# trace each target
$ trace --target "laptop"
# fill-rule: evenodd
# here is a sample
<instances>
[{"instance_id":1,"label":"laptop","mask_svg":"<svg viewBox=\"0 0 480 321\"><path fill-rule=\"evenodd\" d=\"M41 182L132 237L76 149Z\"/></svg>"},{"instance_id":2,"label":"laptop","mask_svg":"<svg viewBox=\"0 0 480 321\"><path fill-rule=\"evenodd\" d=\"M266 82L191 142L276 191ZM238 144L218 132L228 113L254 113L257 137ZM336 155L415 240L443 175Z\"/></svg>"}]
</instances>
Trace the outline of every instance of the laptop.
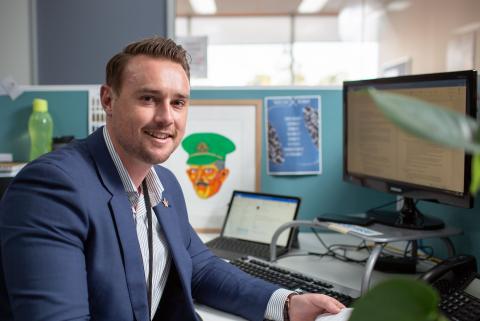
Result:
<instances>
[{"instance_id":1,"label":"laptop","mask_svg":"<svg viewBox=\"0 0 480 321\"><path fill-rule=\"evenodd\" d=\"M271 257L269 249L271 239L275 231L283 224L296 219L301 201L299 197L268 194L255 192L233 191L220 236L206 243L214 254L225 259L230 260L249 255L267 260ZM290 229L280 235L277 242L277 256L287 253L293 239L294 229Z\"/></svg>"}]
</instances>

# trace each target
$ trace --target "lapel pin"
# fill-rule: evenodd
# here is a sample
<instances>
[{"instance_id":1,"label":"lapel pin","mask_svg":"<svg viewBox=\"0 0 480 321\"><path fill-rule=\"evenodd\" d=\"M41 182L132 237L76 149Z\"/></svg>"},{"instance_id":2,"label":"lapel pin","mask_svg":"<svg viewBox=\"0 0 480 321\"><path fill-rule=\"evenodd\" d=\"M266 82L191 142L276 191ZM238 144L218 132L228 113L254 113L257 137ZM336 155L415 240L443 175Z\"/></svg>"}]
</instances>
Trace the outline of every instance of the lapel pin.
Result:
<instances>
[{"instance_id":1,"label":"lapel pin","mask_svg":"<svg viewBox=\"0 0 480 321\"><path fill-rule=\"evenodd\" d=\"M168 200L165 198L163 198L162 201L164 207L168 208L169 206Z\"/></svg>"}]
</instances>

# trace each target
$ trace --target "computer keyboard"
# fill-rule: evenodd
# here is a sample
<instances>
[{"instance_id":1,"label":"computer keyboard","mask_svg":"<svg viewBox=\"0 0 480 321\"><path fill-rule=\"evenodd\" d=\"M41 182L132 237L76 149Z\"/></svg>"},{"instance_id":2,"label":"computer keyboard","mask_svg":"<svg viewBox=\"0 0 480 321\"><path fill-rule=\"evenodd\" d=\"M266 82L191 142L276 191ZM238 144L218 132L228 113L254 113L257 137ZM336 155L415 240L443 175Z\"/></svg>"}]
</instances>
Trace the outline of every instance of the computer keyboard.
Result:
<instances>
[{"instance_id":1,"label":"computer keyboard","mask_svg":"<svg viewBox=\"0 0 480 321\"><path fill-rule=\"evenodd\" d=\"M452 290L451 292L447 293L441 295L441 300L439 304L439 307L449 320L456 321L476 321L480 320L480 302L474 298L462 292Z\"/></svg>"},{"instance_id":2,"label":"computer keyboard","mask_svg":"<svg viewBox=\"0 0 480 321\"><path fill-rule=\"evenodd\" d=\"M237 256L245 256L247 255L269 260L270 254L270 250L269 245L244 241L237 239L232 239L223 237L214 239L205 244L211 249L217 249L225 251L228 251L241 254ZM277 255L283 254L284 250L283 248L277 247Z\"/></svg>"},{"instance_id":3,"label":"computer keyboard","mask_svg":"<svg viewBox=\"0 0 480 321\"><path fill-rule=\"evenodd\" d=\"M263 261L250 257L244 257L230 261L230 263L251 275L293 291L325 294L335 298L341 302L346 306L350 306L359 295L358 291L316 278L291 270L285 268L281 268L271 263Z\"/></svg>"}]
</instances>

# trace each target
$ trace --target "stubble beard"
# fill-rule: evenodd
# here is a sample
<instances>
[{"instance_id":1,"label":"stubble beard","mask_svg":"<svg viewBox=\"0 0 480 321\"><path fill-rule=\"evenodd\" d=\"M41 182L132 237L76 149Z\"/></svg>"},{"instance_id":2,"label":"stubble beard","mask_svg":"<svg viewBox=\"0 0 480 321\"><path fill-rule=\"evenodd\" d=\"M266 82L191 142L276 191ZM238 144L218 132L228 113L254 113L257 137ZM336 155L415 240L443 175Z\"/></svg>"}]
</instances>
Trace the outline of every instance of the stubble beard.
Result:
<instances>
[{"instance_id":1,"label":"stubble beard","mask_svg":"<svg viewBox=\"0 0 480 321\"><path fill-rule=\"evenodd\" d=\"M167 144L162 148L160 153L157 152L157 148L155 148L155 152L151 152L150 148L148 146L145 148L140 148L139 154L146 163L153 165L160 164L168 160L178 147L179 146L183 136L181 132L174 128L171 133L171 137L170 138L171 142Z\"/></svg>"},{"instance_id":2,"label":"stubble beard","mask_svg":"<svg viewBox=\"0 0 480 321\"><path fill-rule=\"evenodd\" d=\"M152 152L152 146L139 146L137 153L144 162L148 164L153 165L160 164L168 160L168 159L178 147L181 139L179 136L177 131L175 130L171 138L171 142L167 144L159 150L159 147L154 147Z\"/></svg>"},{"instance_id":3,"label":"stubble beard","mask_svg":"<svg viewBox=\"0 0 480 321\"><path fill-rule=\"evenodd\" d=\"M119 144L122 145L122 149L128 153L132 157L145 164L153 165L160 164L166 161L177 148L181 140L180 133L175 129L172 133L170 138L171 142L160 148L158 147L153 147L147 140L143 139L138 143L132 142L128 142L128 138L125 140L119 141Z\"/></svg>"}]
</instances>

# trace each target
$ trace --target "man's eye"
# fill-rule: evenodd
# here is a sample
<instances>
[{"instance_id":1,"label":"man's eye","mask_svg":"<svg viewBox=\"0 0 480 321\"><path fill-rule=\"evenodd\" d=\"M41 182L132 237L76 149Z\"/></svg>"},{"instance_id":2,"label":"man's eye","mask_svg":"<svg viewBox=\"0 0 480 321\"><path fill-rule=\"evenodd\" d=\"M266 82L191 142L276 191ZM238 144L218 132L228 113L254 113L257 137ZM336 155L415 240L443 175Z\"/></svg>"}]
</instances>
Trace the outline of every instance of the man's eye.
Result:
<instances>
[{"instance_id":1,"label":"man's eye","mask_svg":"<svg viewBox=\"0 0 480 321\"><path fill-rule=\"evenodd\" d=\"M174 102L173 100L173 104L174 106L183 107L185 105L185 101L181 100L175 100Z\"/></svg>"},{"instance_id":2,"label":"man's eye","mask_svg":"<svg viewBox=\"0 0 480 321\"><path fill-rule=\"evenodd\" d=\"M150 102L154 102L154 97L152 96L142 96L141 99L142 101L152 103Z\"/></svg>"}]
</instances>

